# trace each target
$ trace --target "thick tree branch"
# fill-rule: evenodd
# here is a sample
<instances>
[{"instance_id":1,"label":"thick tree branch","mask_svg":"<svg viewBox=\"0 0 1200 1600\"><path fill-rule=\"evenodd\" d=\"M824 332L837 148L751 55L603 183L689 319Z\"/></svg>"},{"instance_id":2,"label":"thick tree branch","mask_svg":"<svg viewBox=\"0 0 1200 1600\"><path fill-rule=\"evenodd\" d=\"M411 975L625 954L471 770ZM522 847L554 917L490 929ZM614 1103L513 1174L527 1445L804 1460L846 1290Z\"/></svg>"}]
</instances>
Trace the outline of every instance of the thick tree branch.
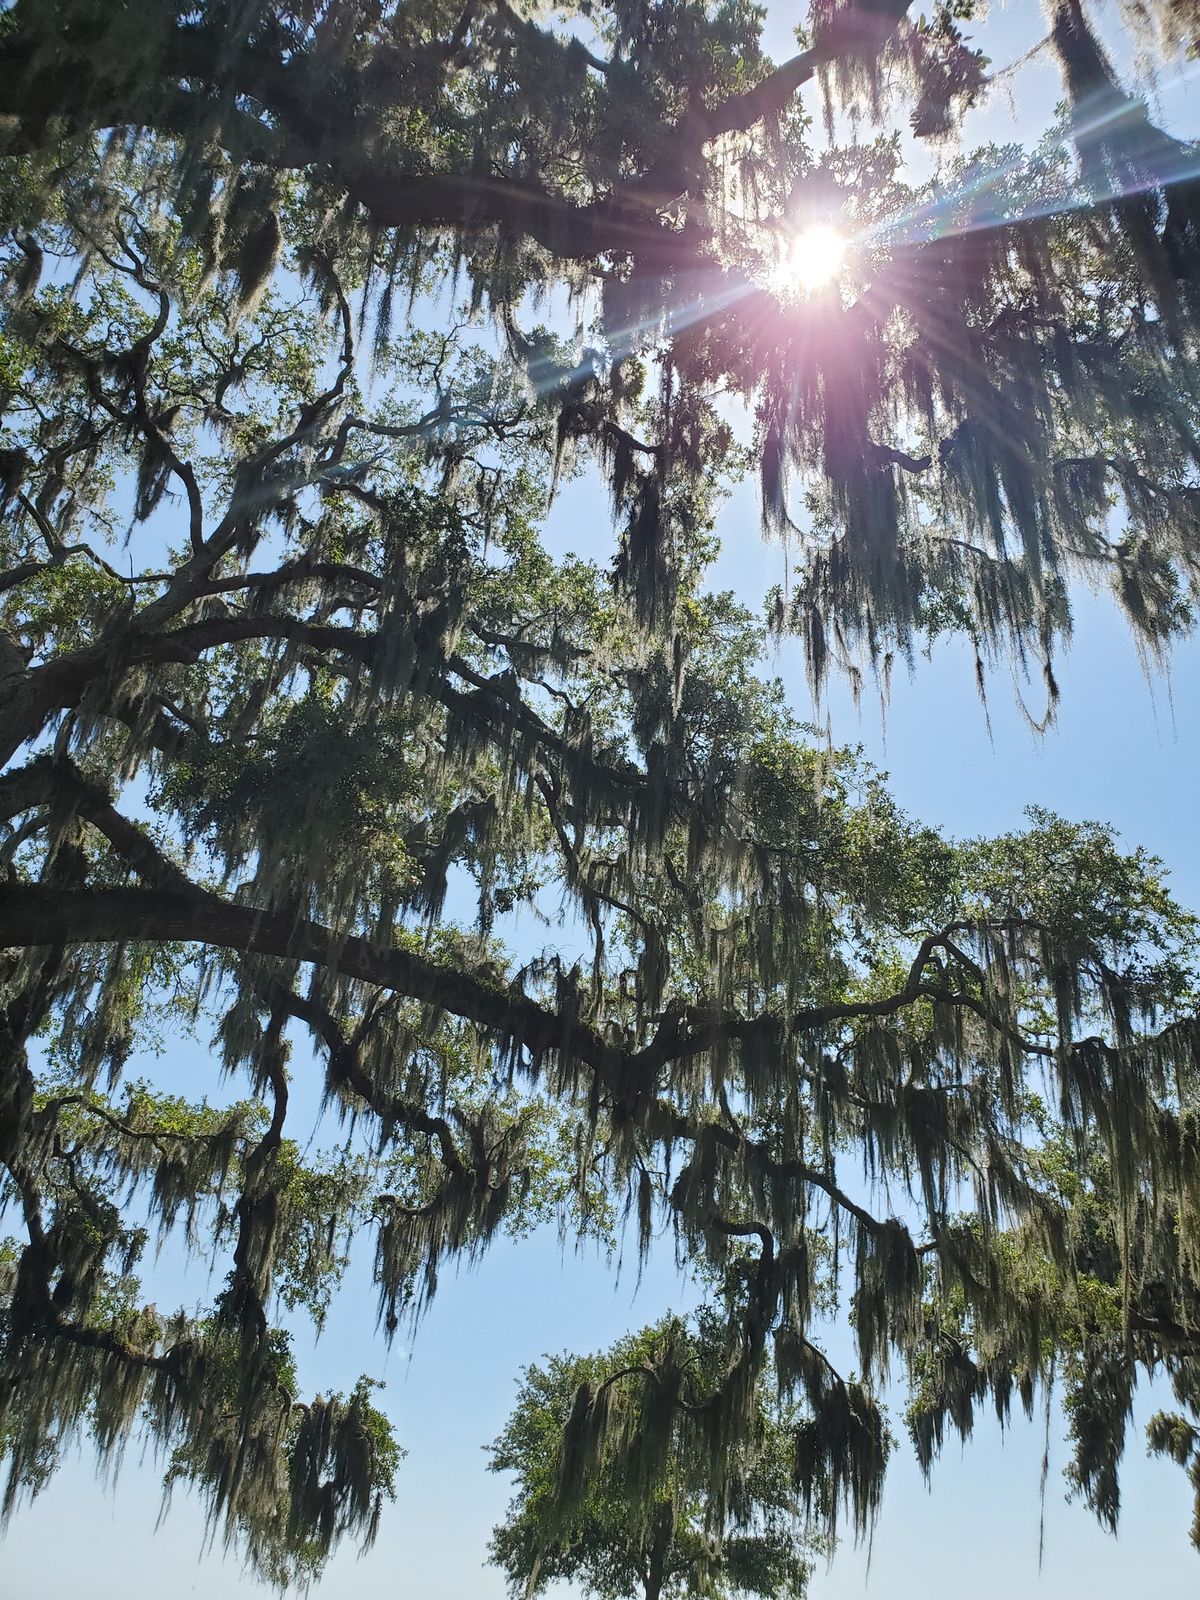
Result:
<instances>
[{"instance_id":1,"label":"thick tree branch","mask_svg":"<svg viewBox=\"0 0 1200 1600\"><path fill-rule=\"evenodd\" d=\"M877 1000L835 1003L800 1009L786 1020L770 1015L748 1017L693 1012L667 1019L642 1050L624 1051L572 1015L555 1012L516 990L399 947L383 948L359 936L346 936L303 917L241 905L197 891L178 893L156 889L75 889L13 883L0 889L0 949L143 940L194 943L297 960L399 994L481 1025L537 1060L552 1052L584 1063L617 1095L652 1095L662 1067L724 1046L761 1047L783 1035L820 1032L839 1022L886 1019L922 998L976 1009L974 998L914 977L897 993ZM930 935L921 950L933 949L939 935Z\"/></svg>"},{"instance_id":2,"label":"thick tree branch","mask_svg":"<svg viewBox=\"0 0 1200 1600\"><path fill-rule=\"evenodd\" d=\"M223 132L265 165L291 169L329 163L350 195L381 226L474 231L499 225L508 234L527 236L562 259L593 260L612 253L633 255L644 265L670 271L695 262L697 237L663 222L654 209L693 185L705 144L727 132L747 130L780 113L819 69L846 54L878 51L908 9L897 0L877 0L875 5L844 6L835 13L813 46L775 69L757 85L708 108L694 107L654 143L661 154L642 176L616 185L610 194L579 205L525 179L482 173L417 173L395 166L380 152L369 113L347 114L355 99L341 83L336 97L302 51L285 60L257 45L232 54L217 29L198 23L175 28L166 44L159 76L155 84L125 85L108 107L100 100L88 106L94 128L138 125L174 134L186 131L190 101L219 90L228 109ZM80 101L74 71L30 58L28 45L18 28L0 43L0 111L31 129L56 117L70 117ZM456 59L476 14L468 5L445 48ZM607 75L611 66L586 52L588 63ZM259 105L269 122L246 115L247 104Z\"/></svg>"}]
</instances>

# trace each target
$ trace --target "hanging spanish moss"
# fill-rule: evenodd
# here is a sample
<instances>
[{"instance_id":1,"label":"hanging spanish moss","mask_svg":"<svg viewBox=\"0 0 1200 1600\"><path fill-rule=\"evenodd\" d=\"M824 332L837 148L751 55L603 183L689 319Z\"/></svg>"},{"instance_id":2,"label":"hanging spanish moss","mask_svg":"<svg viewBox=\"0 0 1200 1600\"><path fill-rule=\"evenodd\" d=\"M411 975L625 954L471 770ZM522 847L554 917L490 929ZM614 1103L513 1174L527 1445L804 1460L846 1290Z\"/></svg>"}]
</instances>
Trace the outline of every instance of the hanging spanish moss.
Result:
<instances>
[{"instance_id":1,"label":"hanging spanish moss","mask_svg":"<svg viewBox=\"0 0 1200 1600\"><path fill-rule=\"evenodd\" d=\"M907 820L864 762L815 743L762 672L767 627L706 585L717 506L742 474L758 472L764 529L791 551L769 626L803 638L811 678L879 671L947 631L1043 682L1051 709L1077 584L1108 584L1144 654L1156 659L1191 625L1200 574L1195 161L1121 85L1084 8L1064 0L1049 19L1067 118L1039 149L951 150L946 142L989 86L964 5L913 22L897 4L818 6L803 50L776 68L761 53L752 7L590 5L574 35L508 4L17 2L0 24L0 1198L0 1437L9 1512L85 1437L111 1466L139 1435L263 1577L304 1584L343 1540L371 1543L401 1455L369 1378L340 1395L308 1395L289 1348L289 1318L322 1325L356 1242L372 1262L382 1338L414 1330L446 1272L541 1222L614 1244L626 1218L642 1260L664 1234L712 1288L702 1312L528 1374L517 1414L537 1415L537 1462L510 1431L493 1456L520 1484L494 1555L529 1591L621 1559L623 1592L803 1584L810 1557L871 1529L892 1444L880 1394L899 1381L921 1467L980 1417L1067 1396L1073 1488L1115 1527L1131 1396L1140 1374L1165 1375L1177 1404L1151 1422L1149 1444L1200 1483L1197 922L1171 898L1161 864L1094 825L1032 811L1021 833L956 842ZM221 1286L201 1312L154 1308L151 1247L171 1237L212 1249ZM940 142L936 176L911 186L889 136L821 148L803 101L811 83L838 114ZM211 1048L215 1088L177 1096L136 1078L138 1054L187 1027ZM555 499L593 490L607 556L551 555L541 531ZM316 1071L335 1147L313 1155L295 1121L292 1074ZM839 266L819 282L777 271L806 225L835 235ZM1138 8L1165 54L1192 42L1186 7ZM853 1322L855 1373L829 1361L824 1330L837 1313Z\"/></svg>"}]
</instances>

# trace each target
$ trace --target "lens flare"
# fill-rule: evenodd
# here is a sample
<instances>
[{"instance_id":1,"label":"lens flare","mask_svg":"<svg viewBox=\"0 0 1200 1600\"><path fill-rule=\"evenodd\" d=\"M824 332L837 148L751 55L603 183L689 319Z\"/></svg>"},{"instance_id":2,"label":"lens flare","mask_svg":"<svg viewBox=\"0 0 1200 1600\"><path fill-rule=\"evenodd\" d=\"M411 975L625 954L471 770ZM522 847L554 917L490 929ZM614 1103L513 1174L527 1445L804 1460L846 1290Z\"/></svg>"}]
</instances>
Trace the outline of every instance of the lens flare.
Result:
<instances>
[{"instance_id":1,"label":"lens flare","mask_svg":"<svg viewBox=\"0 0 1200 1600\"><path fill-rule=\"evenodd\" d=\"M810 293L832 282L841 271L846 251L846 241L836 229L827 224L814 224L793 235L785 245L774 276L779 290L784 293Z\"/></svg>"}]
</instances>

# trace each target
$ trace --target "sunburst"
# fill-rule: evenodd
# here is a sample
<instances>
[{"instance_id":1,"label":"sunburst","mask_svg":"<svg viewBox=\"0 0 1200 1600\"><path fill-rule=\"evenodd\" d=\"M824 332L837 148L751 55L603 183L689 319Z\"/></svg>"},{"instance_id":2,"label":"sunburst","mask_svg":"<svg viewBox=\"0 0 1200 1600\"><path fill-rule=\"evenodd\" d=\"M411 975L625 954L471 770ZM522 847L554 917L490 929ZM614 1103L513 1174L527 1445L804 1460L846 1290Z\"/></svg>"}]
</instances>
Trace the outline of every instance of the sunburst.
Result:
<instances>
[{"instance_id":1,"label":"sunburst","mask_svg":"<svg viewBox=\"0 0 1200 1600\"><path fill-rule=\"evenodd\" d=\"M807 295L832 283L841 272L846 256L847 240L832 224L815 223L793 234L783 242L778 262L772 274L773 286L779 294L788 296Z\"/></svg>"}]
</instances>

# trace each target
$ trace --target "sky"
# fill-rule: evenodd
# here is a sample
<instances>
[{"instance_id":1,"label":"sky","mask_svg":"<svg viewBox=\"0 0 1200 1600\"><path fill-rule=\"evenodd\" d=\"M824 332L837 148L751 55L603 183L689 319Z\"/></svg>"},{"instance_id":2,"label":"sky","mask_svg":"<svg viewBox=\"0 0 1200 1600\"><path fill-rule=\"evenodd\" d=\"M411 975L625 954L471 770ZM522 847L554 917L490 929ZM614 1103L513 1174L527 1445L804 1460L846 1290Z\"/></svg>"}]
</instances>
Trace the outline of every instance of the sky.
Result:
<instances>
[{"instance_id":1,"label":"sky","mask_svg":"<svg viewBox=\"0 0 1200 1600\"><path fill-rule=\"evenodd\" d=\"M509 1486L487 1470L482 1449L504 1426L520 1369L546 1352L595 1349L693 1298L665 1248L655 1251L639 1283L632 1264L619 1274L592 1249L577 1253L548 1230L518 1244L500 1243L471 1271L448 1273L415 1339L385 1350L375 1327L375 1302L366 1262L356 1260L320 1343L298 1345L303 1380L314 1391L348 1387L360 1370L386 1379L383 1401L408 1452L376 1547L360 1561L348 1549L334 1558L316 1595L322 1600L500 1600L505 1588L498 1570L482 1567L489 1530L503 1513ZM1168 674L1145 672L1111 600L1078 595L1076 636L1061 667L1062 700L1056 724L1042 737L1031 731L1005 672L994 676L984 717L967 651L947 642L894 681L886 714L869 686L859 707L836 681L822 711L837 743L861 743L909 814L960 836L1017 829L1032 801L1077 819L1097 817L1163 858L1181 900L1200 907L1200 861L1195 842L1200 722L1200 642L1179 646ZM1200 1559L1187 1543L1190 1492L1178 1467L1145 1457L1138 1426L1163 1398L1143 1393L1128 1448L1121 1533L1107 1537L1082 1506L1064 1503L1062 1419L1052 1414L1043 1562L1037 1557L1043 1422L982 1423L968 1447L948 1446L927 1492L902 1438L870 1551L844 1547L811 1581L811 1600L1008 1600L1015 1591L1036 1600L1097 1600L1152 1591L1167 1597L1196 1593ZM99 1482L88 1454L71 1458L39 1500L14 1518L0 1547L0 1600L161 1600L162 1595L237 1600L264 1592L218 1549L207 1549L201 1512L183 1495L159 1525L161 1468L132 1449L114 1484ZM781 548L763 543L754 488L736 491L721 517L722 550L711 579L755 608L784 571ZM1059 93L1057 75L1035 59L973 124L976 139L1034 138L1050 119ZM547 537L595 555L610 538L606 502L594 478L568 484ZM211 1062L199 1045L173 1042L153 1072L183 1093L199 1095L212 1087ZM1021 54L1041 33L1040 13L1030 0L1017 0L987 32L995 61ZM212 1295L202 1266L185 1267L168 1253L156 1284L162 1302ZM1158 87L1163 119L1185 133L1194 79L1167 74ZM784 643L772 660L800 714L813 715L798 648ZM789 28L801 9L776 4L769 13L768 44L777 57L790 53Z\"/></svg>"}]
</instances>

